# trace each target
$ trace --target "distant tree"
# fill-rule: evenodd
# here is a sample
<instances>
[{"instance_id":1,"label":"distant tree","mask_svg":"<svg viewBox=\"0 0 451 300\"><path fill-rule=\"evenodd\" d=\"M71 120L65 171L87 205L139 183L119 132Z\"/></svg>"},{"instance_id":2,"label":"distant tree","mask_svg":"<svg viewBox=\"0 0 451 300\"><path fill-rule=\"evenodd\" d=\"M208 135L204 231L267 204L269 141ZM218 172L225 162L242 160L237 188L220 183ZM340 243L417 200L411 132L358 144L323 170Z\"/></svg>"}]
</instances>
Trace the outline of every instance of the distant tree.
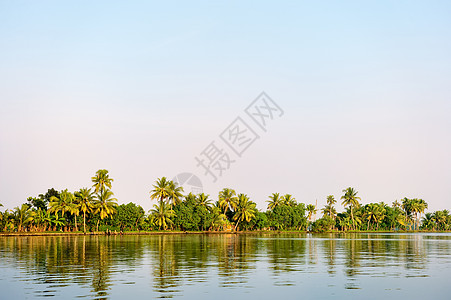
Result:
<instances>
[{"instance_id":1,"label":"distant tree","mask_svg":"<svg viewBox=\"0 0 451 300\"><path fill-rule=\"evenodd\" d=\"M77 192L74 193L75 197L79 210L83 212L83 230L85 234L86 232L86 213L91 213L94 209L94 195L92 191L91 193L91 189L86 188L82 188Z\"/></svg>"},{"instance_id":2,"label":"distant tree","mask_svg":"<svg viewBox=\"0 0 451 300\"><path fill-rule=\"evenodd\" d=\"M315 205L311 204L308 204L307 207L308 217L307 217L310 222L311 222L311 219L314 214L316 214L317 210Z\"/></svg>"},{"instance_id":3,"label":"distant tree","mask_svg":"<svg viewBox=\"0 0 451 300\"><path fill-rule=\"evenodd\" d=\"M197 200L195 194L190 193L185 196L185 200L179 204L173 207L174 213L173 218L172 218L174 225L178 228L182 230L198 230L200 225L199 225L201 221L201 217L197 213L196 206L197 208Z\"/></svg>"},{"instance_id":4,"label":"distant tree","mask_svg":"<svg viewBox=\"0 0 451 300\"><path fill-rule=\"evenodd\" d=\"M72 215L78 215L79 211L77 206L74 200L74 195L66 189L62 191L61 190L59 197L60 198L58 198L54 196L50 199L49 208L50 206L49 211L57 215L59 211L60 213L61 211L61 218L64 218L65 213L68 213ZM75 223L76 225L76 220Z\"/></svg>"},{"instance_id":5,"label":"distant tree","mask_svg":"<svg viewBox=\"0 0 451 300\"><path fill-rule=\"evenodd\" d=\"M166 230L168 226L172 226L173 222L171 219L174 215L174 211L172 210L171 205L168 204L162 201L161 200L158 204L153 206L154 208L150 211L151 215L152 221L158 228Z\"/></svg>"},{"instance_id":6,"label":"distant tree","mask_svg":"<svg viewBox=\"0 0 451 300\"><path fill-rule=\"evenodd\" d=\"M215 230L222 229L224 225L226 225L228 222L226 215L223 213L222 208L216 205L214 205L210 208L211 218L210 226L209 230Z\"/></svg>"},{"instance_id":7,"label":"distant tree","mask_svg":"<svg viewBox=\"0 0 451 300\"><path fill-rule=\"evenodd\" d=\"M92 182L93 182L94 192L98 194L102 193L102 192L108 188L111 189L112 187L112 182L114 181L113 179L109 177L108 170L102 169L101 169L97 171L95 176L91 178Z\"/></svg>"},{"instance_id":8,"label":"distant tree","mask_svg":"<svg viewBox=\"0 0 451 300\"><path fill-rule=\"evenodd\" d=\"M94 213L100 215L100 219L103 220L104 218L111 217L116 211L117 203L117 199L113 197L114 193L109 190L103 190L101 193L97 194L97 198L94 204ZM99 222L98 220L96 230L98 231Z\"/></svg>"},{"instance_id":9,"label":"distant tree","mask_svg":"<svg viewBox=\"0 0 451 300\"><path fill-rule=\"evenodd\" d=\"M140 206L130 202L131 203L119 205L117 208L117 212L112 222L123 231L128 230L138 230L141 223L144 219L145 212L143 208Z\"/></svg>"},{"instance_id":10,"label":"distant tree","mask_svg":"<svg viewBox=\"0 0 451 300\"><path fill-rule=\"evenodd\" d=\"M297 205L296 199L291 195L289 194L287 194L282 197L282 203L289 206L293 207Z\"/></svg>"},{"instance_id":11,"label":"distant tree","mask_svg":"<svg viewBox=\"0 0 451 300\"><path fill-rule=\"evenodd\" d=\"M200 194L196 196L196 202L198 206L202 206L208 209L211 205L212 200L208 198L210 196L203 193Z\"/></svg>"},{"instance_id":12,"label":"distant tree","mask_svg":"<svg viewBox=\"0 0 451 300\"><path fill-rule=\"evenodd\" d=\"M269 210L273 210L282 203L282 200L279 194L280 193L272 193L271 197L270 195L269 198L270 200L265 202L269 202L268 203L267 209Z\"/></svg>"},{"instance_id":13,"label":"distant tree","mask_svg":"<svg viewBox=\"0 0 451 300\"><path fill-rule=\"evenodd\" d=\"M178 185L178 184L172 181L169 181L167 189L168 189L168 197L169 203L173 206L176 204L180 203L183 196L182 191L183 193L183 187L179 186Z\"/></svg>"},{"instance_id":14,"label":"distant tree","mask_svg":"<svg viewBox=\"0 0 451 300\"><path fill-rule=\"evenodd\" d=\"M150 191L151 195L150 196L151 200L159 200L161 203L171 195L170 186L170 181L165 178L167 177L163 177L158 179L157 179L156 183L153 185L153 189Z\"/></svg>"},{"instance_id":15,"label":"distant tree","mask_svg":"<svg viewBox=\"0 0 451 300\"><path fill-rule=\"evenodd\" d=\"M335 199L333 195L328 195L327 197L325 210L323 210L323 214L326 215L326 214L330 217L334 219L337 212L336 211L334 205L337 201Z\"/></svg>"},{"instance_id":16,"label":"distant tree","mask_svg":"<svg viewBox=\"0 0 451 300\"><path fill-rule=\"evenodd\" d=\"M228 210L233 211L236 209L237 203L237 199L235 190L227 188L225 188L221 191L220 191L218 196L220 209L221 207L222 209L224 214L226 214Z\"/></svg>"},{"instance_id":17,"label":"distant tree","mask_svg":"<svg viewBox=\"0 0 451 300\"><path fill-rule=\"evenodd\" d=\"M238 197L238 202L236 210L233 218L236 222L235 228L238 229L239 227L239 223L244 221L248 222L255 218L255 215L257 211L256 206L256 204L250 200L248 196L244 194L239 194Z\"/></svg>"},{"instance_id":18,"label":"distant tree","mask_svg":"<svg viewBox=\"0 0 451 300\"><path fill-rule=\"evenodd\" d=\"M349 188L343 190L344 195L340 198L343 200L342 205L346 207L347 206L349 206L350 210L351 219L353 224L353 229L355 230L356 225L356 221L354 217L353 211L360 206L359 200L361 200L361 198L357 196L357 191L350 187L347 187Z\"/></svg>"},{"instance_id":19,"label":"distant tree","mask_svg":"<svg viewBox=\"0 0 451 300\"><path fill-rule=\"evenodd\" d=\"M335 223L334 219L326 215L326 216L315 221L312 225L312 231L315 232L325 232L330 231Z\"/></svg>"},{"instance_id":20,"label":"distant tree","mask_svg":"<svg viewBox=\"0 0 451 300\"><path fill-rule=\"evenodd\" d=\"M23 232L23 227L32 222L34 218L35 214L36 213L32 210L30 205L26 204L23 204L19 207L15 207L13 212L14 216L14 218L16 221L17 227L17 231L21 232L22 230Z\"/></svg>"},{"instance_id":21,"label":"distant tree","mask_svg":"<svg viewBox=\"0 0 451 300\"><path fill-rule=\"evenodd\" d=\"M433 213L426 213L422 220L422 224L420 228L426 230L436 230L436 224L435 220L434 215Z\"/></svg>"}]
</instances>

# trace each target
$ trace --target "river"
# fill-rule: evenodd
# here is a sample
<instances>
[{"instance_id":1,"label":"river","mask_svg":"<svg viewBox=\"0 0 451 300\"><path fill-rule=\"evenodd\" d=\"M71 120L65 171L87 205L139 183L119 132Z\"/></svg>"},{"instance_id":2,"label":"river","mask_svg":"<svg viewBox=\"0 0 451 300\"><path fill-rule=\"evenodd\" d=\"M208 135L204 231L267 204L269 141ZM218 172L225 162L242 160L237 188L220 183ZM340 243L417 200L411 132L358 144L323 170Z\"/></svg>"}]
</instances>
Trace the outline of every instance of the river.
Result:
<instances>
[{"instance_id":1,"label":"river","mask_svg":"<svg viewBox=\"0 0 451 300\"><path fill-rule=\"evenodd\" d=\"M92 299L176 298L193 299L363 299L451 299L451 233L345 233L323 234L289 233L259 234L181 234L102 236L22 236L0 237L0 299L30 299L53 296L57 299L87 298Z\"/></svg>"}]
</instances>

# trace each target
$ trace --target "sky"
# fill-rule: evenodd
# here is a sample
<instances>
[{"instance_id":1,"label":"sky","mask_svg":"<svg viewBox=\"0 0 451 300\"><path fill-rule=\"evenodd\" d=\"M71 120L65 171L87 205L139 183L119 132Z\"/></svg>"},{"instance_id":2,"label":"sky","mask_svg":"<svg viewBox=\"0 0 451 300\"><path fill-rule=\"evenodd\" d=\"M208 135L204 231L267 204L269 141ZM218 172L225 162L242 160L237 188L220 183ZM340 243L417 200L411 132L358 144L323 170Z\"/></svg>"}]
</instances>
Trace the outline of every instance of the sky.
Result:
<instances>
[{"instance_id":1,"label":"sky","mask_svg":"<svg viewBox=\"0 0 451 300\"><path fill-rule=\"evenodd\" d=\"M0 1L0 202L8 210L51 188L74 191L92 185L91 178L98 169L107 169L114 180L112 189L120 204L134 202L149 210L155 202L148 196L156 179L164 176L171 178L185 171L198 176L206 193L215 201L220 190L227 186L247 195L264 211L270 193L292 194L299 202L324 205L327 195L342 196L342 189L354 186L363 204L383 201L389 204L404 197L424 199L429 205L428 211L451 208L451 3L447 1L96 1ZM231 128L238 117L259 137L238 156L220 137ZM264 131L244 110L264 91L280 109L267 123ZM214 180L197 162L212 143L233 162Z\"/></svg>"}]
</instances>

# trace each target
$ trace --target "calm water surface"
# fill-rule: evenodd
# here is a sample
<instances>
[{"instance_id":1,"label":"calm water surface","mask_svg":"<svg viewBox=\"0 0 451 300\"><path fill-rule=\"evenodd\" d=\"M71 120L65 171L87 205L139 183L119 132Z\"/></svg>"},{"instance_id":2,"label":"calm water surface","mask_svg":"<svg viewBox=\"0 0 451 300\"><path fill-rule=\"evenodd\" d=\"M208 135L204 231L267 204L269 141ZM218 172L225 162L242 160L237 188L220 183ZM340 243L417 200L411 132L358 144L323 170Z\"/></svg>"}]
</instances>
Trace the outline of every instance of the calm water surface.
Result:
<instances>
[{"instance_id":1,"label":"calm water surface","mask_svg":"<svg viewBox=\"0 0 451 300\"><path fill-rule=\"evenodd\" d=\"M323 299L451 299L451 234L418 234L259 234L241 235L225 234L201 235L104 236L16 237L0 237L0 299L28 299L54 296L59 299L88 298L106 299L147 298L235 299Z\"/></svg>"}]
</instances>

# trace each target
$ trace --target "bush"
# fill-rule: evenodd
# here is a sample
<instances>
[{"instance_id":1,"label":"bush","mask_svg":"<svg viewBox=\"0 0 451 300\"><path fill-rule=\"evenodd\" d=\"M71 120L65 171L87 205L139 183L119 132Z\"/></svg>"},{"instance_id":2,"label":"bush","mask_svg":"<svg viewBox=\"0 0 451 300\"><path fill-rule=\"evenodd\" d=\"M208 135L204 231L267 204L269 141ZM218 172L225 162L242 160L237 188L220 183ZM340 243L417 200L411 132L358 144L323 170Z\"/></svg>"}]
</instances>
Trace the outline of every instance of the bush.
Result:
<instances>
[{"instance_id":1,"label":"bush","mask_svg":"<svg viewBox=\"0 0 451 300\"><path fill-rule=\"evenodd\" d=\"M312 224L312 231L315 232L326 232L331 230L333 225L335 224L335 222L331 217L327 216L323 217L324 218L319 219Z\"/></svg>"}]
</instances>

